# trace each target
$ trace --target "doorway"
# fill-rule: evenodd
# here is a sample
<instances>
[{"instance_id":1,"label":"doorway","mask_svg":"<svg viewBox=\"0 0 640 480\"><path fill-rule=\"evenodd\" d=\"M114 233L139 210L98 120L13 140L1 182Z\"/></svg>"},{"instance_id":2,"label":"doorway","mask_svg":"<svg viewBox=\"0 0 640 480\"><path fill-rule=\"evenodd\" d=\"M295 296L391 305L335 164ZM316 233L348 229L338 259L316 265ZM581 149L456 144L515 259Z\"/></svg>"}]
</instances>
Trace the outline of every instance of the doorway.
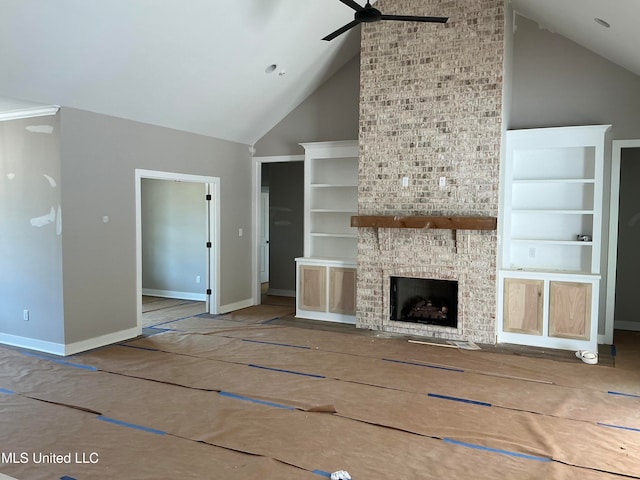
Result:
<instances>
[{"instance_id":1,"label":"doorway","mask_svg":"<svg viewBox=\"0 0 640 480\"><path fill-rule=\"evenodd\" d=\"M304 243L304 155L292 155L290 156L254 157L254 203L255 221L254 250L254 304L264 304L295 305L295 258L303 255Z\"/></svg>"},{"instance_id":2,"label":"doorway","mask_svg":"<svg viewBox=\"0 0 640 480\"><path fill-rule=\"evenodd\" d=\"M640 255L637 250L637 246L640 241L640 196L637 192L637 185L640 178L640 140L613 140L610 222L609 229L609 251L608 258L606 316L605 331L606 343L613 343L613 334L615 329L621 330L640 331L640 318L634 305L636 290L635 285L637 273L640 269Z\"/></svg>"},{"instance_id":3,"label":"doorway","mask_svg":"<svg viewBox=\"0 0 640 480\"><path fill-rule=\"evenodd\" d=\"M136 195L136 283L138 303L137 314L137 324L140 329L148 323L150 314L156 320L162 320L166 316L173 318L184 309L185 315L203 313L217 314L219 309L219 254L220 178L144 170L137 169L135 173ZM189 202L197 202L199 197L202 203L190 213ZM185 254L179 250L195 250L193 254ZM194 229L193 238L183 233Z\"/></svg>"}]
</instances>

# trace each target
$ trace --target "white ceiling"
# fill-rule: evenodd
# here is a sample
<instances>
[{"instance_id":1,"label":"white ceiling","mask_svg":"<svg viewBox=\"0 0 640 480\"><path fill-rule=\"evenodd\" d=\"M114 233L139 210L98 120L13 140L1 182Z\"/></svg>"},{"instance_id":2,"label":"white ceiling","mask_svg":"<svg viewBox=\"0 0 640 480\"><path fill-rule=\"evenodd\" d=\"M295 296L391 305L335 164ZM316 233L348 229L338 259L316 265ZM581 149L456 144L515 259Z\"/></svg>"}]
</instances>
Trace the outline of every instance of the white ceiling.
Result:
<instances>
[{"instance_id":1,"label":"white ceiling","mask_svg":"<svg viewBox=\"0 0 640 480\"><path fill-rule=\"evenodd\" d=\"M67 106L250 144L254 143L359 50L359 28L330 42L319 39L353 19L353 10L335 0L0 0L0 97ZM640 31L634 23L640 16L640 0L512 0L514 7L527 16L640 75L640 57L637 53ZM612 25L609 30L594 23L593 17L601 17ZM274 73L266 74L265 68L271 64L279 65ZM439 11L430 14L455 16L455 12Z\"/></svg>"}]
</instances>

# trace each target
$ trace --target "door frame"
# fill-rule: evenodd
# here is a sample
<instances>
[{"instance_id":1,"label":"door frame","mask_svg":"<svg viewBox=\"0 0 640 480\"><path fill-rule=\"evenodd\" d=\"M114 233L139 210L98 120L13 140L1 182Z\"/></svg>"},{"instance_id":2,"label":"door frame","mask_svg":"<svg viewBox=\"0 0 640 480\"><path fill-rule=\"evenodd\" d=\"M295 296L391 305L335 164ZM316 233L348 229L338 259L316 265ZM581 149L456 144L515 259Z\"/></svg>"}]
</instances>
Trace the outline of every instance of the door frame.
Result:
<instances>
[{"instance_id":1,"label":"door frame","mask_svg":"<svg viewBox=\"0 0 640 480\"><path fill-rule=\"evenodd\" d=\"M632 139L628 140L612 140L612 160L611 179L610 202L609 233L606 300L604 343L613 344L613 339L615 324L615 316L614 318L617 264L618 223L619 219L620 177L622 150L628 148L640 148L640 139Z\"/></svg>"},{"instance_id":2,"label":"door frame","mask_svg":"<svg viewBox=\"0 0 640 480\"><path fill-rule=\"evenodd\" d=\"M253 183L252 194L253 237L252 242L252 280L253 284L252 295L252 301L255 306L261 304L261 289L259 259L259 252L261 224L260 204L261 200L261 184L262 177L261 172L263 163L276 163L300 161L305 161L305 155L282 155L280 156L256 156L252 157L253 162L252 167L253 171L252 180Z\"/></svg>"},{"instance_id":3,"label":"door frame","mask_svg":"<svg viewBox=\"0 0 640 480\"><path fill-rule=\"evenodd\" d=\"M142 329L142 216L141 201L142 179L152 179L198 183L204 186L207 194L211 195L211 201L208 205L206 219L208 240L212 243L212 247L208 250L206 266L206 288L211 290L211 295L206 295L206 311L211 314L218 314L220 306L220 177L214 177L171 172L135 169L135 210L136 232L136 284L137 306L137 328Z\"/></svg>"}]
</instances>

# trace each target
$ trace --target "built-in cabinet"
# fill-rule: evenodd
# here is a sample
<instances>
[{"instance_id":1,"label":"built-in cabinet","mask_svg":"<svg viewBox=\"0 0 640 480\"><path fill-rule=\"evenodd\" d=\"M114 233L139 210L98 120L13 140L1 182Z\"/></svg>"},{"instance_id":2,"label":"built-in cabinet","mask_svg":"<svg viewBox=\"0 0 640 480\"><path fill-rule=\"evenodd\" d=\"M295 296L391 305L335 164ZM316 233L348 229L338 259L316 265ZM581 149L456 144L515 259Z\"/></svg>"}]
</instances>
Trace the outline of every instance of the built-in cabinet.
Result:
<instances>
[{"instance_id":1,"label":"built-in cabinet","mask_svg":"<svg viewBox=\"0 0 640 480\"><path fill-rule=\"evenodd\" d=\"M501 226L501 253L499 278L498 327L498 341L556 348L597 350L597 338L599 283L602 260L602 235L604 158L609 125L551 128L508 131L507 136Z\"/></svg>"},{"instance_id":2,"label":"built-in cabinet","mask_svg":"<svg viewBox=\"0 0 640 480\"><path fill-rule=\"evenodd\" d=\"M305 154L304 256L296 259L297 271L297 295L296 316L303 318L355 323L355 292L357 241L357 229L350 226L350 217L357 214L358 160L359 150L357 141L303 143Z\"/></svg>"}]
</instances>

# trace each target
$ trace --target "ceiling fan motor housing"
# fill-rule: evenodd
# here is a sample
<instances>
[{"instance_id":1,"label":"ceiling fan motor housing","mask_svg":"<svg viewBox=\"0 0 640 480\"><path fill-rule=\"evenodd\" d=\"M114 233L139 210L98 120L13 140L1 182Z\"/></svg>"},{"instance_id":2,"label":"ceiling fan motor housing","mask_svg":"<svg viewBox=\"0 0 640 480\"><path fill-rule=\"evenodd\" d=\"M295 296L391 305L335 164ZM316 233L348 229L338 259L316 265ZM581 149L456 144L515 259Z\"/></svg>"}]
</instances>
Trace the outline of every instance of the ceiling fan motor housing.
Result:
<instances>
[{"instance_id":1,"label":"ceiling fan motor housing","mask_svg":"<svg viewBox=\"0 0 640 480\"><path fill-rule=\"evenodd\" d=\"M380 20L382 15L380 11L372 7L369 6L359 11L355 12L355 20L359 22L367 23L376 22Z\"/></svg>"}]
</instances>

